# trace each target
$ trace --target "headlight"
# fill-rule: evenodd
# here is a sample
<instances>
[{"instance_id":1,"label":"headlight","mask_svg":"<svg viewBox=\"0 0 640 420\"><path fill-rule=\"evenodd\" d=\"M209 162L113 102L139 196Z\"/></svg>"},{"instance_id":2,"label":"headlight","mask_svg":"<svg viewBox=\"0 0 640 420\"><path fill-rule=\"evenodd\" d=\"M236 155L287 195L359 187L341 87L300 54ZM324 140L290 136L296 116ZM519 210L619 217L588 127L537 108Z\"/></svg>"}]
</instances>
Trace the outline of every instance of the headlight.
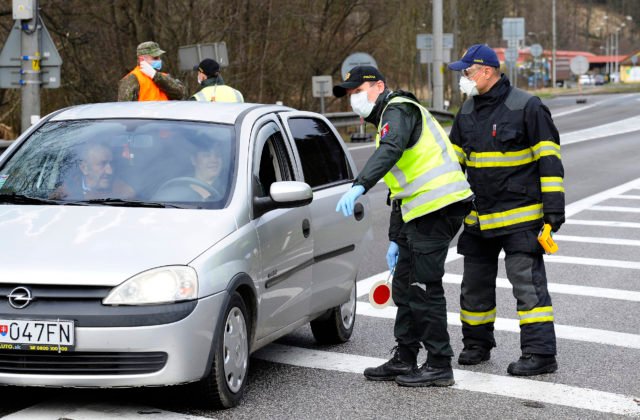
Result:
<instances>
[{"instance_id":1,"label":"headlight","mask_svg":"<svg viewBox=\"0 0 640 420\"><path fill-rule=\"evenodd\" d=\"M138 274L113 289L103 301L104 305L139 305L168 303L196 299L198 292L198 278L194 269L186 266L168 266L154 269Z\"/></svg>"}]
</instances>

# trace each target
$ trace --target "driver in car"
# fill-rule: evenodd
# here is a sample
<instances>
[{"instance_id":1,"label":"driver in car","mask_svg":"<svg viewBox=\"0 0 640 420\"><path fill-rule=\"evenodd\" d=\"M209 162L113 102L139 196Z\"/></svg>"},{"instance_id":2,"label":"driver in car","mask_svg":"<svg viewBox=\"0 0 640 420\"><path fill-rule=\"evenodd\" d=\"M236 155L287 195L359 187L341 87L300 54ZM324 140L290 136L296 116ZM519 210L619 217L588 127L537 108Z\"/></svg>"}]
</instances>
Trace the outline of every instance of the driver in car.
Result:
<instances>
[{"instance_id":1,"label":"driver in car","mask_svg":"<svg viewBox=\"0 0 640 420\"><path fill-rule=\"evenodd\" d=\"M204 201L214 195L220 196L220 188L218 184L219 179L223 166L222 151L219 143L209 141L207 142L199 142L198 147L195 152L191 157L191 162L194 168L194 178L202 182L202 186L200 183L193 183L189 186L199 194Z\"/></svg>"},{"instance_id":2,"label":"driver in car","mask_svg":"<svg viewBox=\"0 0 640 420\"><path fill-rule=\"evenodd\" d=\"M135 193L132 187L114 176L112 151L110 147L103 143L95 142L86 144L81 148L78 165L79 173L74 176L70 176L53 192L51 199L63 199L86 200L112 198L125 200L133 197Z\"/></svg>"}]
</instances>

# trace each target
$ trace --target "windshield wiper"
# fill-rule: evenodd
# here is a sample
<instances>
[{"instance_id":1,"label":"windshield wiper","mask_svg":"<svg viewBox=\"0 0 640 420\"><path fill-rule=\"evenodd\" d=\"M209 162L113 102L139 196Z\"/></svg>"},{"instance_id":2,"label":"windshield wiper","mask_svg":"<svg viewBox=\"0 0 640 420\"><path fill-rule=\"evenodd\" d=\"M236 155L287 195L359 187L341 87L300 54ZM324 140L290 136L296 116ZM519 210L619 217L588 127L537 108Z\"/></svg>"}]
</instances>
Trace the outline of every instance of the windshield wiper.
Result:
<instances>
[{"instance_id":1,"label":"windshield wiper","mask_svg":"<svg viewBox=\"0 0 640 420\"><path fill-rule=\"evenodd\" d=\"M23 204L46 205L55 205L74 204L58 200L35 197L23 194L13 193L4 193L0 195L0 203L17 204Z\"/></svg>"},{"instance_id":2,"label":"windshield wiper","mask_svg":"<svg viewBox=\"0 0 640 420\"><path fill-rule=\"evenodd\" d=\"M101 199L94 199L82 201L82 203L92 204L96 204L112 206L135 207L141 207L164 208L182 208L182 207L170 204L157 202L144 201L130 200L126 200L114 198L105 198Z\"/></svg>"}]
</instances>

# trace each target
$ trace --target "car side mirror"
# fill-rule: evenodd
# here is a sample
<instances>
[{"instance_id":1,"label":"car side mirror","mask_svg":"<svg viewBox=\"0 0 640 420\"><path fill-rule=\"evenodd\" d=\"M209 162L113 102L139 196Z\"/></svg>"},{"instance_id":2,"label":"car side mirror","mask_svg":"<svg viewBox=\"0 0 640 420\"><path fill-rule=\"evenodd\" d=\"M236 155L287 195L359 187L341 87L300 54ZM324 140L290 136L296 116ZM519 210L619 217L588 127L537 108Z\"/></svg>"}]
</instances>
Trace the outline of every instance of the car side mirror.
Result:
<instances>
[{"instance_id":1,"label":"car side mirror","mask_svg":"<svg viewBox=\"0 0 640 420\"><path fill-rule=\"evenodd\" d=\"M313 192L310 186L304 182L292 181L280 181L271 184L269 193L269 197L253 197L254 213L254 217L259 217L269 211L279 208L291 208L304 206L310 204L313 199Z\"/></svg>"}]
</instances>

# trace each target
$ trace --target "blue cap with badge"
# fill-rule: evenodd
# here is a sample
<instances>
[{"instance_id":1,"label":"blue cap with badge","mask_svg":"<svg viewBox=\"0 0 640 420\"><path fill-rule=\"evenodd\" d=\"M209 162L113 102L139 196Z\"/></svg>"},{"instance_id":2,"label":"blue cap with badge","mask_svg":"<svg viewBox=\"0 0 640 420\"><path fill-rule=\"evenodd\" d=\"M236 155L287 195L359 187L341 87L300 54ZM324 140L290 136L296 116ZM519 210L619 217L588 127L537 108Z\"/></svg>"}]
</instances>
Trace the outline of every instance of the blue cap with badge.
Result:
<instances>
[{"instance_id":1,"label":"blue cap with badge","mask_svg":"<svg viewBox=\"0 0 640 420\"><path fill-rule=\"evenodd\" d=\"M468 49L462 58L458 61L453 62L448 65L448 68L455 71L460 71L465 69L474 64L489 66L498 68L501 65L494 50L485 44L475 44Z\"/></svg>"}]
</instances>

